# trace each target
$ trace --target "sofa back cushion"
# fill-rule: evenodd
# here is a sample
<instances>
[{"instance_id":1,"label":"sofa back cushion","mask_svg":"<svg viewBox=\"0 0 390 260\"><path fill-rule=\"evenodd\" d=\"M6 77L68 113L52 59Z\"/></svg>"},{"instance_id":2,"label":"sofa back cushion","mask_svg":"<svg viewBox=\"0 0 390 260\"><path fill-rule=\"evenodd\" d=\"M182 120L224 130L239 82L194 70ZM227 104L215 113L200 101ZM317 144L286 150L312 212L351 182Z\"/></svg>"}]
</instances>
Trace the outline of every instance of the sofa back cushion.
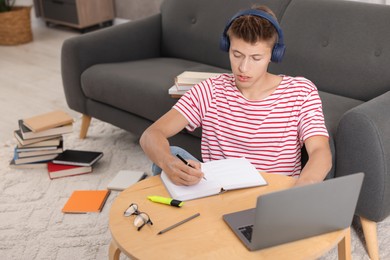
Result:
<instances>
[{"instance_id":1,"label":"sofa back cushion","mask_svg":"<svg viewBox=\"0 0 390 260\"><path fill-rule=\"evenodd\" d=\"M162 20L162 55L170 57L180 58L208 64L226 69L230 69L230 65L227 53L219 50L219 41L226 24L233 15L238 11L248 9L254 4L266 5L272 9L279 19L290 0L191 0L165 0L161 6Z\"/></svg>"},{"instance_id":2,"label":"sofa back cushion","mask_svg":"<svg viewBox=\"0 0 390 260\"><path fill-rule=\"evenodd\" d=\"M390 58L390 6L337 0L293 0L287 8L281 20L281 26L284 32L285 42L287 48L285 58L281 64L271 64L272 71L294 76L298 75L306 77L313 81L320 90L331 93L366 101L390 90L390 68L389 64Z\"/></svg>"}]
</instances>

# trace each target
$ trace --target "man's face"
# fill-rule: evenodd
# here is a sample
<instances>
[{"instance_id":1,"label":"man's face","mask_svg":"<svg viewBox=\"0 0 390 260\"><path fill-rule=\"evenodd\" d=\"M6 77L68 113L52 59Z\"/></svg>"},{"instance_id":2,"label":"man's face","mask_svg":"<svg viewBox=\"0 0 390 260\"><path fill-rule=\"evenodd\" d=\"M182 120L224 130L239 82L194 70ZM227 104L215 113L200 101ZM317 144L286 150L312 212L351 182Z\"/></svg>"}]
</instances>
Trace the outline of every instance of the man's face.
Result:
<instances>
[{"instance_id":1,"label":"man's face","mask_svg":"<svg viewBox=\"0 0 390 260\"><path fill-rule=\"evenodd\" d=\"M260 41L253 44L246 42L243 40L233 36L230 39L230 44L229 55L232 71L234 75L236 80L236 84L239 89L243 89L252 88L261 85L263 79L267 72L268 66L271 58L271 54L272 48L269 42Z\"/></svg>"}]
</instances>

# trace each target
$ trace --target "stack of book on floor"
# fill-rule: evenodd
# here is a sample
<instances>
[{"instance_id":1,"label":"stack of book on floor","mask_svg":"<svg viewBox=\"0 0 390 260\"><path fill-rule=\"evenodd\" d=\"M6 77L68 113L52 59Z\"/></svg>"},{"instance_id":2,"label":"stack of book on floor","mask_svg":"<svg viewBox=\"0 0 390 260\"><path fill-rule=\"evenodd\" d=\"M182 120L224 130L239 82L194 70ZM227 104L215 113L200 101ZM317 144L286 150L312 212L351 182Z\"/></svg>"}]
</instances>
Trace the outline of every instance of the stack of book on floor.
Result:
<instances>
[{"instance_id":1,"label":"stack of book on floor","mask_svg":"<svg viewBox=\"0 0 390 260\"><path fill-rule=\"evenodd\" d=\"M14 156L10 163L10 167L15 168L42 168L46 167L47 162L52 160L63 152L64 143L62 134L71 133L73 128L73 118L68 114L59 110L20 120L18 121L19 129L14 131L14 136L17 142L17 144L14 150Z\"/></svg>"},{"instance_id":2,"label":"stack of book on floor","mask_svg":"<svg viewBox=\"0 0 390 260\"><path fill-rule=\"evenodd\" d=\"M176 76L174 80L175 80L175 85L169 89L169 94L172 95L181 95L192 88L195 85L209 78L214 77L215 77L221 74L221 73L202 72L188 71L184 71L184 72Z\"/></svg>"},{"instance_id":3,"label":"stack of book on floor","mask_svg":"<svg viewBox=\"0 0 390 260\"><path fill-rule=\"evenodd\" d=\"M50 162L48 162L47 166L49 177L50 179L54 179L59 178L84 174L91 173L93 169L93 165L103 156L102 152L93 151L73 150L67 149L60 154Z\"/></svg>"}]
</instances>

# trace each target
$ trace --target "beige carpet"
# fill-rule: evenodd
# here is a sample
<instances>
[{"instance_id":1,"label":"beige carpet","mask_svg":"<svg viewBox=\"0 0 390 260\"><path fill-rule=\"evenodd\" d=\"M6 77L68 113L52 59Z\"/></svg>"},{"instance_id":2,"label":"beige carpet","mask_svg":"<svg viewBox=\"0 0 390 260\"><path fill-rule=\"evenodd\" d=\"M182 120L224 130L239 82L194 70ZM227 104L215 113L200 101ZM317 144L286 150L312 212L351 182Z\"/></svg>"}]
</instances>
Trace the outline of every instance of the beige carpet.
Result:
<instances>
[{"instance_id":1,"label":"beige carpet","mask_svg":"<svg viewBox=\"0 0 390 260\"><path fill-rule=\"evenodd\" d=\"M105 189L107 184L120 169L140 170L150 173L150 167L151 163L144 155L138 144L137 138L131 134L115 127L97 120L93 120L87 139L83 140L78 139L78 131L80 127L80 119L75 122L74 132L65 136L65 147L80 149L104 151L104 156L94 168L93 173L84 175L53 180L48 179L46 170L41 169L29 170L13 170L8 168L8 163L12 156L14 141L10 140L1 146L0 157L0 259L107 259L110 234L108 227L108 216L110 207L119 192L112 192L102 212L97 213L74 215L61 213L61 209L73 190L80 189ZM389 249L390 245L389 233L390 229L390 218L379 224L379 239L381 259L390 259ZM368 259L361 238L361 228L356 223L352 235L352 241L353 259ZM337 251L333 250L320 259L337 259Z\"/></svg>"},{"instance_id":2,"label":"beige carpet","mask_svg":"<svg viewBox=\"0 0 390 260\"><path fill-rule=\"evenodd\" d=\"M118 171L123 169L140 170L149 172L151 163L144 155L138 144L137 138L127 132L94 119L87 139L83 140L78 139L77 134L80 120L76 121L74 133L65 135L64 146L68 148L103 151L104 155L94 168L93 173L89 174L52 180L49 179L46 170L42 169L26 170L13 170L8 167L8 162L12 157L14 140L7 142L1 146L0 159L0 259L107 259L110 234L108 227L108 217L110 207L118 192L111 193L106 204L101 213L81 214L64 214L60 211L73 190L82 189L105 189L109 181L115 176Z\"/></svg>"}]
</instances>

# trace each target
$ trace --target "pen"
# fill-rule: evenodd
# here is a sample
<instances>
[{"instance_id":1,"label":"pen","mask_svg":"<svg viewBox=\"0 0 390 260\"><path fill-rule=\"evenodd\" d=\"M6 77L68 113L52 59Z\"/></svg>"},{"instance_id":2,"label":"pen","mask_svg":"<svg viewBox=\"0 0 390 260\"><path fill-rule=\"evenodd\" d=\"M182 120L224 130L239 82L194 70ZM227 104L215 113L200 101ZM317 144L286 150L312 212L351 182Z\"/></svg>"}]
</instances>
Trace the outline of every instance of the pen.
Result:
<instances>
[{"instance_id":1,"label":"pen","mask_svg":"<svg viewBox=\"0 0 390 260\"><path fill-rule=\"evenodd\" d=\"M192 165L181 156L178 154L175 155L183 162L183 163L192 168L194 168ZM204 176L203 179L207 180Z\"/></svg>"},{"instance_id":2,"label":"pen","mask_svg":"<svg viewBox=\"0 0 390 260\"><path fill-rule=\"evenodd\" d=\"M163 197L159 196L148 196L147 198L153 202L165 204L177 207L181 207L184 203L184 202L170 198Z\"/></svg>"},{"instance_id":3,"label":"pen","mask_svg":"<svg viewBox=\"0 0 390 260\"><path fill-rule=\"evenodd\" d=\"M162 234L172 229L189 221L201 215L199 214L201 213L197 213L193 215L173 225L161 231L156 235L158 235Z\"/></svg>"}]
</instances>

